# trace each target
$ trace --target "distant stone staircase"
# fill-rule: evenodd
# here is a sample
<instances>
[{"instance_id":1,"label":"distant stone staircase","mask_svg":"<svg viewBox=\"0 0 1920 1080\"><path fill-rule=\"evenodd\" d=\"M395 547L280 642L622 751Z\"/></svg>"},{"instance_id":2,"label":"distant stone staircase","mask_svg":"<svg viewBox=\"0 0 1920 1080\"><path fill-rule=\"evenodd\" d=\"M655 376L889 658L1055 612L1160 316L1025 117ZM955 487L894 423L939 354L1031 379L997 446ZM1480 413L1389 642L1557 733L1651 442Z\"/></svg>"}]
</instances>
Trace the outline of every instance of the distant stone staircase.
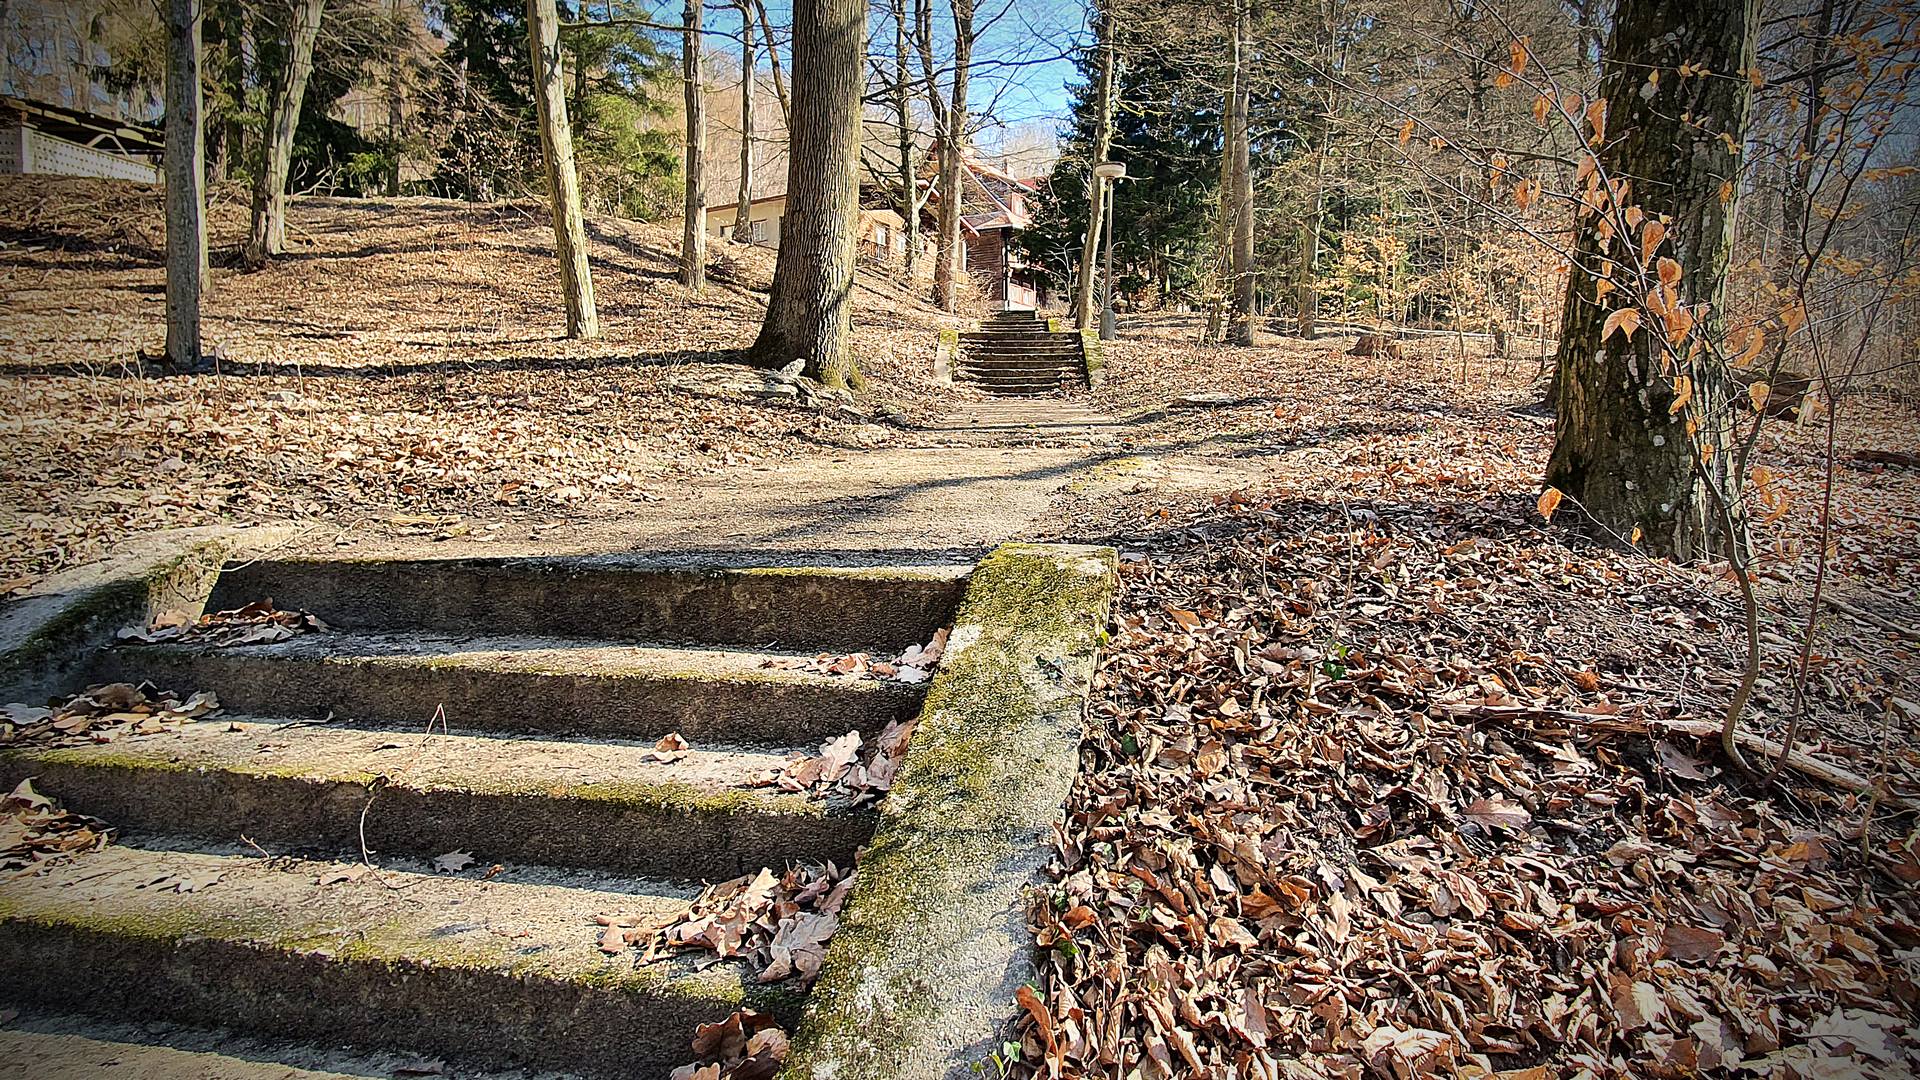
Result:
<instances>
[{"instance_id":1,"label":"distant stone staircase","mask_svg":"<svg viewBox=\"0 0 1920 1080\"><path fill-rule=\"evenodd\" d=\"M597 948L595 919L615 915L645 926L668 921L706 881L803 860L848 863L875 830L876 813L748 782L851 728L870 736L921 709L923 687L815 673L788 663L823 652L888 654L927 640L953 618L967 568L712 567L601 557L503 560L259 561L223 571L209 610L266 599L316 613L335 629L275 644L223 648L151 645L106 650L92 676L217 692L226 711L164 734L0 752L0 774L123 830L106 849L0 884L0 966L9 972L5 997L35 1017L98 1016L437 1057L462 1070L525 1067L595 1076L660 1076L686 1060L694 1027L751 1006L794 1026L806 999L790 982L761 983L736 960L698 969L690 958L644 963ZM653 743L676 731L693 745L679 760L659 761ZM435 873L435 858L469 852L476 863L458 874ZM366 853L379 870L354 873Z\"/></svg>"},{"instance_id":2,"label":"distant stone staircase","mask_svg":"<svg viewBox=\"0 0 1920 1080\"><path fill-rule=\"evenodd\" d=\"M1087 374L1082 339L1077 331L1051 332L1034 311L1001 311L984 320L979 331L960 334L959 379L994 394L1014 396L1048 395L1087 387Z\"/></svg>"}]
</instances>

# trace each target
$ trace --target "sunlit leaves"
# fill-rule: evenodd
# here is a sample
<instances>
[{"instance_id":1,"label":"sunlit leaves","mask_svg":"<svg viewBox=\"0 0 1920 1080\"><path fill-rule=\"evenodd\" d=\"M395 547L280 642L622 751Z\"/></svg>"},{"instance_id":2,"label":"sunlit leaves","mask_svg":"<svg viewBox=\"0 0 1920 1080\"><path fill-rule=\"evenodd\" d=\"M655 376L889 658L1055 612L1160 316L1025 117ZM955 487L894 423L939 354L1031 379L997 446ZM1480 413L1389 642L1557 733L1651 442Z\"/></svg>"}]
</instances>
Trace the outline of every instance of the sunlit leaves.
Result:
<instances>
[{"instance_id":1,"label":"sunlit leaves","mask_svg":"<svg viewBox=\"0 0 1920 1080\"><path fill-rule=\"evenodd\" d=\"M1609 313L1603 325L1601 340L1603 344L1610 339L1616 331L1624 333L1625 338L1630 341L1640 326L1640 312L1635 308L1622 308Z\"/></svg>"},{"instance_id":2,"label":"sunlit leaves","mask_svg":"<svg viewBox=\"0 0 1920 1080\"><path fill-rule=\"evenodd\" d=\"M1691 378L1685 375L1675 376L1672 382L1674 398L1669 407L1669 415L1679 414L1692 401L1694 390L1694 385Z\"/></svg>"},{"instance_id":3,"label":"sunlit leaves","mask_svg":"<svg viewBox=\"0 0 1920 1080\"><path fill-rule=\"evenodd\" d=\"M1559 507L1564 497L1564 493L1555 487L1548 486L1541 493L1536 502L1536 509L1544 520L1550 521L1553 515Z\"/></svg>"},{"instance_id":4,"label":"sunlit leaves","mask_svg":"<svg viewBox=\"0 0 1920 1080\"><path fill-rule=\"evenodd\" d=\"M1767 339L1763 329L1758 325L1735 331L1729 338L1729 349L1739 349L1738 354L1730 361L1735 368L1744 368L1751 365L1757 358L1764 347Z\"/></svg>"},{"instance_id":5,"label":"sunlit leaves","mask_svg":"<svg viewBox=\"0 0 1920 1080\"><path fill-rule=\"evenodd\" d=\"M1806 312L1804 306L1797 300L1790 304L1780 312L1780 318L1787 334L1791 335L1799 330L1806 322Z\"/></svg>"},{"instance_id":6,"label":"sunlit leaves","mask_svg":"<svg viewBox=\"0 0 1920 1080\"><path fill-rule=\"evenodd\" d=\"M1764 381L1756 381L1748 385L1748 396L1753 408L1757 413L1765 410L1771 391L1770 384Z\"/></svg>"},{"instance_id":7,"label":"sunlit leaves","mask_svg":"<svg viewBox=\"0 0 1920 1080\"><path fill-rule=\"evenodd\" d=\"M1666 225L1657 220L1647 220L1642 231L1640 254L1640 263L1644 266L1649 262L1668 232Z\"/></svg>"},{"instance_id":8,"label":"sunlit leaves","mask_svg":"<svg viewBox=\"0 0 1920 1080\"><path fill-rule=\"evenodd\" d=\"M1677 284L1681 278L1683 272L1679 263L1671 258L1662 257L1658 261L1656 269L1659 282L1663 286L1671 288Z\"/></svg>"},{"instance_id":9,"label":"sunlit leaves","mask_svg":"<svg viewBox=\"0 0 1920 1080\"><path fill-rule=\"evenodd\" d=\"M1532 113L1537 124L1545 125L1551 108L1551 103L1547 97L1543 95L1536 98L1532 107Z\"/></svg>"},{"instance_id":10,"label":"sunlit leaves","mask_svg":"<svg viewBox=\"0 0 1920 1080\"><path fill-rule=\"evenodd\" d=\"M1414 131L1415 125L1415 120L1410 117L1405 120L1400 129L1398 135L1398 144L1403 147L1407 145Z\"/></svg>"},{"instance_id":11,"label":"sunlit leaves","mask_svg":"<svg viewBox=\"0 0 1920 1080\"><path fill-rule=\"evenodd\" d=\"M1605 141L1608 106L1605 99L1597 99L1588 106L1585 116L1591 131L1588 145L1597 147Z\"/></svg>"}]
</instances>

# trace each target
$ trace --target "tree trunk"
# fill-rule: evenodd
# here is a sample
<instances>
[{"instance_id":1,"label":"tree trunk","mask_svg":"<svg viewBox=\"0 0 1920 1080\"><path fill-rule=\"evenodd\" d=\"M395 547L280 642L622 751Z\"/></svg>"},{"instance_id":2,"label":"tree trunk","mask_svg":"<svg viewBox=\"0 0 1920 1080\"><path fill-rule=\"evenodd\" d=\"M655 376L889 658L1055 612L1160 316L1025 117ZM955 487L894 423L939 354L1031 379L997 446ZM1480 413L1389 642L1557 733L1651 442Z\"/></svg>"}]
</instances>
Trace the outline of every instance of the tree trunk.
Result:
<instances>
[{"instance_id":1,"label":"tree trunk","mask_svg":"<svg viewBox=\"0 0 1920 1080\"><path fill-rule=\"evenodd\" d=\"M402 22L401 0L392 0L390 13L395 22L396 40L388 74L388 92L387 141L391 160L385 180L385 193L390 197L397 197L401 191L401 135L404 125L405 56L413 41L410 26Z\"/></svg>"},{"instance_id":2,"label":"tree trunk","mask_svg":"<svg viewBox=\"0 0 1920 1080\"><path fill-rule=\"evenodd\" d=\"M858 178L866 36L866 0L798 0L794 5L792 48L793 73L787 209L765 320L750 355L757 366L780 368L797 358L805 360L804 373L831 387L857 389L864 384L849 344L850 302L859 219Z\"/></svg>"},{"instance_id":3,"label":"tree trunk","mask_svg":"<svg viewBox=\"0 0 1920 1080\"><path fill-rule=\"evenodd\" d=\"M974 32L973 28L974 0L951 0L954 29L954 67L941 149L940 196L933 300L940 311L953 312L957 309L958 280L965 271L965 251L961 239L961 220L963 213L964 158L968 120L968 85Z\"/></svg>"},{"instance_id":4,"label":"tree trunk","mask_svg":"<svg viewBox=\"0 0 1920 1080\"><path fill-rule=\"evenodd\" d=\"M750 230L754 165L756 52L754 38L754 13L750 0L740 0L738 5L742 18L742 54L741 121L739 156L739 177L736 214L733 238L737 242L750 243L752 239Z\"/></svg>"},{"instance_id":5,"label":"tree trunk","mask_svg":"<svg viewBox=\"0 0 1920 1080\"><path fill-rule=\"evenodd\" d=\"M769 20L764 0L754 0L757 18L763 33L775 94L781 110L783 122L790 122L791 111L789 94L781 66L779 49L772 25Z\"/></svg>"},{"instance_id":6,"label":"tree trunk","mask_svg":"<svg viewBox=\"0 0 1920 1080\"><path fill-rule=\"evenodd\" d=\"M165 360L175 368L190 369L200 362L200 301L206 262L206 239L203 190L204 176L203 106L201 80L202 0L167 0L167 47L163 165L165 178L166 322Z\"/></svg>"},{"instance_id":7,"label":"tree trunk","mask_svg":"<svg viewBox=\"0 0 1920 1080\"><path fill-rule=\"evenodd\" d=\"M1708 355L1685 372L1692 381L1692 406L1677 408L1672 363L1653 352L1659 333L1652 315L1630 341L1620 332L1602 340L1608 307L1597 300L1590 270L1608 258L1621 266L1639 265L1639 234L1604 242L1590 217L1583 219L1564 310L1554 389L1558 421L1546 482L1579 502L1598 523L1626 540L1638 529L1647 550L1684 561L1725 551L1716 518L1718 499L1738 507L1738 479L1729 467L1730 381L1723 364ZM1692 62L1714 72L1745 72L1754 61L1758 0L1707 0L1682 10L1660 0L1621 0L1600 88L1609 105L1606 143L1597 155L1610 174L1633 179L1632 201L1650 219L1672 216L1664 247L1684 268L1678 295L1699 317L1692 337L1718 343L1723 338L1720 316L1733 222L1731 201L1720 197L1723 181L1738 186L1739 164L1722 131L1742 146L1751 96L1745 78L1664 78L1654 87L1644 74ZM1696 447L1706 459L1704 478L1696 468ZM1690 439L1689 418L1700 426Z\"/></svg>"},{"instance_id":8,"label":"tree trunk","mask_svg":"<svg viewBox=\"0 0 1920 1080\"><path fill-rule=\"evenodd\" d=\"M683 74L686 121L684 226L679 273L680 282L695 292L704 289L706 265L705 127L702 28L703 4L698 0L686 0L683 11Z\"/></svg>"},{"instance_id":9,"label":"tree trunk","mask_svg":"<svg viewBox=\"0 0 1920 1080\"><path fill-rule=\"evenodd\" d=\"M293 146L305 91L312 69L312 58L325 0L293 0L286 61L276 82L261 165L254 178L251 228L246 254L250 261L258 261L284 252L286 191Z\"/></svg>"},{"instance_id":10,"label":"tree trunk","mask_svg":"<svg viewBox=\"0 0 1920 1080\"><path fill-rule=\"evenodd\" d=\"M1074 310L1077 329L1085 330L1094 325L1094 279L1099 254L1100 230L1112 186L1091 174L1092 167L1105 161L1110 153L1114 111L1115 47L1111 12L1102 11L1095 28L1102 44L1102 67L1097 92L1098 120L1094 138L1093 161L1089 163L1089 215L1082 245L1079 277L1076 283Z\"/></svg>"},{"instance_id":11,"label":"tree trunk","mask_svg":"<svg viewBox=\"0 0 1920 1080\"><path fill-rule=\"evenodd\" d=\"M893 103L897 135L899 203L904 225L904 268L910 288L918 273L920 237L919 211L922 205L914 162L915 152L912 121L908 47L907 10L905 0L890 0L890 12L895 22Z\"/></svg>"},{"instance_id":12,"label":"tree trunk","mask_svg":"<svg viewBox=\"0 0 1920 1080\"><path fill-rule=\"evenodd\" d=\"M597 313L587 254L587 244L565 95L565 77L559 43L559 24L555 0L528 0L527 14L532 56L533 83L552 208L552 217L566 309L567 334L571 338L587 341L598 336Z\"/></svg>"},{"instance_id":13,"label":"tree trunk","mask_svg":"<svg viewBox=\"0 0 1920 1080\"><path fill-rule=\"evenodd\" d=\"M1246 54L1247 12L1236 5L1231 44L1232 74L1227 129L1231 190L1222 195L1233 204L1229 271L1232 288L1226 331L1227 344L1252 346L1255 284L1253 273L1253 194L1250 161L1249 113L1250 93Z\"/></svg>"}]
</instances>

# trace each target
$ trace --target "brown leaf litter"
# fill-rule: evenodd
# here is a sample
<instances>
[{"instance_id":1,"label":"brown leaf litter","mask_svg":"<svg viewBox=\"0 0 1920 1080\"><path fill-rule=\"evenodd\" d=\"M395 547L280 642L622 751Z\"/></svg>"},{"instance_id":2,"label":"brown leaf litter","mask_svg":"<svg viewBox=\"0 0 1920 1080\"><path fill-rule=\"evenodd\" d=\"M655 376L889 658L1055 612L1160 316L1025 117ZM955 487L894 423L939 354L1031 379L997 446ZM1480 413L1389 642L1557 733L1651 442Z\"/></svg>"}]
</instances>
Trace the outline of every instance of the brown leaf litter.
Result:
<instances>
[{"instance_id":1,"label":"brown leaf litter","mask_svg":"<svg viewBox=\"0 0 1920 1080\"><path fill-rule=\"evenodd\" d=\"M159 734L218 711L220 703L211 691L195 691L182 698L177 691L122 682L93 685L80 694L55 699L46 707L15 703L0 708L0 746L53 744L76 741L109 742L126 735Z\"/></svg>"},{"instance_id":2,"label":"brown leaf litter","mask_svg":"<svg viewBox=\"0 0 1920 1080\"><path fill-rule=\"evenodd\" d=\"M277 609L271 597L239 608L204 614L197 619L178 608L162 612L146 624L121 628L116 634L116 641L132 644L156 644L160 643L201 644L222 647L276 643L307 633L328 631L330 627L318 617L306 611Z\"/></svg>"},{"instance_id":3,"label":"brown leaf litter","mask_svg":"<svg viewBox=\"0 0 1920 1080\"><path fill-rule=\"evenodd\" d=\"M34 790L31 779L21 781L0 803L0 871L21 871L39 866L50 860L99 850L111 840L111 827L96 819L62 810L56 802Z\"/></svg>"},{"instance_id":4,"label":"brown leaf litter","mask_svg":"<svg viewBox=\"0 0 1920 1080\"><path fill-rule=\"evenodd\" d=\"M1731 688L1740 635L1712 576L1575 545L1541 530L1525 495L1507 502L1225 503L1145 538L1127 553L1114 639L1096 676L1082 770L1059 841L1058 887L1031 912L1044 972L1021 1008L1021 1072L1063 1077L1506 1077L1730 1075L1907 1077L1920 1067L1920 832L1892 800L1920 793L1914 714L1897 692L1917 671L1913 646L1890 635L1864 650L1819 645L1824 661L1807 691L1809 752L1873 777L1875 792L1856 792L1787 773L1772 786L1743 777L1719 755L1714 721ZM1766 647L1764 697L1747 724L1778 730L1795 652L1784 638Z\"/></svg>"},{"instance_id":5,"label":"brown leaf litter","mask_svg":"<svg viewBox=\"0 0 1920 1080\"><path fill-rule=\"evenodd\" d=\"M790 1049L788 1036L769 1015L742 1008L721 1022L698 1025L691 1047L697 1061L676 1068L670 1075L671 1080L771 1080L787 1057Z\"/></svg>"},{"instance_id":6,"label":"brown leaf litter","mask_svg":"<svg viewBox=\"0 0 1920 1080\"><path fill-rule=\"evenodd\" d=\"M837 929L840 911L853 885L854 873L829 863L819 865L799 864L776 876L769 868L707 887L685 912L665 925L642 926L633 918L603 913L596 921L601 928L600 949L615 956L633 947L642 948L642 964L668 951L704 953L696 962L702 967L738 957L756 970L759 982L772 982L793 977L806 987L817 976L827 943Z\"/></svg>"}]
</instances>

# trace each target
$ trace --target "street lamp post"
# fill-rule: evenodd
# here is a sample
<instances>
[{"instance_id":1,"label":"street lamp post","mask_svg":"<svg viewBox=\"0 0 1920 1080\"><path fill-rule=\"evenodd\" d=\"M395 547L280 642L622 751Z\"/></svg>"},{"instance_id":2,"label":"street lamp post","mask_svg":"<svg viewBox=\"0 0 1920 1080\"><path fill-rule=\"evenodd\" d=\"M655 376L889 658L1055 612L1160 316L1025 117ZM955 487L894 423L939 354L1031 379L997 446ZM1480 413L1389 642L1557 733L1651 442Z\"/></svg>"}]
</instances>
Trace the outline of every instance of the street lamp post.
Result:
<instances>
[{"instance_id":1,"label":"street lamp post","mask_svg":"<svg viewBox=\"0 0 1920 1080\"><path fill-rule=\"evenodd\" d=\"M1126 178L1125 164L1106 160L1095 166L1093 172L1106 186L1106 197L1103 201L1105 209L1105 243L1101 313L1098 337L1103 341L1115 339L1115 318L1113 300L1113 240L1114 198L1116 182Z\"/></svg>"}]
</instances>

